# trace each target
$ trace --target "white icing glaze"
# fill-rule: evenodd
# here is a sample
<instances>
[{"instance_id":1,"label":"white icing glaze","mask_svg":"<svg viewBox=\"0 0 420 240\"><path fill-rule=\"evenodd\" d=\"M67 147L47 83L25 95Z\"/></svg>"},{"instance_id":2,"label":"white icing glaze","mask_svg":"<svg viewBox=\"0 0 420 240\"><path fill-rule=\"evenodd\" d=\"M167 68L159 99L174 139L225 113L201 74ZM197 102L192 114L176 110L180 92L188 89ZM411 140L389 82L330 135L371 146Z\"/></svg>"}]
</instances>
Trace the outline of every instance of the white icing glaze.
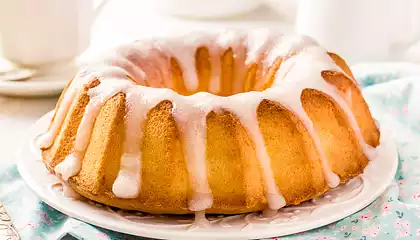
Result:
<instances>
[{"instance_id":1,"label":"white icing glaze","mask_svg":"<svg viewBox=\"0 0 420 240\"><path fill-rule=\"evenodd\" d=\"M245 47L238 47L234 49L233 48L234 56L234 78L232 81L232 91L235 92L239 93L240 92L244 92L245 83L246 77L247 71L248 73L249 66L246 65L247 51Z\"/></svg>"},{"instance_id":2,"label":"white icing glaze","mask_svg":"<svg viewBox=\"0 0 420 240\"><path fill-rule=\"evenodd\" d=\"M198 228L209 227L210 223L207 219L205 215L205 211L199 211L195 213L194 223L193 224L190 228Z\"/></svg>"},{"instance_id":3,"label":"white icing glaze","mask_svg":"<svg viewBox=\"0 0 420 240\"><path fill-rule=\"evenodd\" d=\"M352 91L350 87L346 92L345 94L346 96L346 100L350 108L352 107Z\"/></svg>"},{"instance_id":4,"label":"white icing glaze","mask_svg":"<svg viewBox=\"0 0 420 240\"><path fill-rule=\"evenodd\" d=\"M141 144L141 140L143 133L142 129L145 118L146 120L147 110L143 108L145 105L141 103L143 96L139 95L134 92L128 92L126 95L126 105L125 128L123 147L123 156L121 157L120 170L113 186L112 190L117 197L124 198L134 198L138 196L140 189L139 187L141 182L141 160L142 156L140 148Z\"/></svg>"},{"instance_id":5,"label":"white icing glaze","mask_svg":"<svg viewBox=\"0 0 420 240\"><path fill-rule=\"evenodd\" d=\"M122 157L121 156L120 170L116 179L113 185L112 190L116 197L123 198L134 198L138 196L140 189L139 189L141 181L141 154L138 153L134 155L129 155L131 154L124 153Z\"/></svg>"},{"instance_id":6,"label":"white icing glaze","mask_svg":"<svg viewBox=\"0 0 420 240\"><path fill-rule=\"evenodd\" d=\"M88 93L90 97L89 102L85 109L83 117L77 131L74 147L74 152L69 155L60 163L55 168L55 172L59 175L66 181L72 176L76 175L81 169L82 164L81 161L84 156L85 151L88 145L96 117L97 117L104 103L113 96L129 87L133 85L133 83L127 79L126 80L120 79L115 79L111 78L104 81L108 84L99 84L97 87L89 89Z\"/></svg>"},{"instance_id":7,"label":"white icing glaze","mask_svg":"<svg viewBox=\"0 0 420 240\"><path fill-rule=\"evenodd\" d=\"M39 137L37 145L38 144L39 144L41 148L47 148L51 146L60 128L60 127L63 123L67 113L77 93L78 89L74 88L69 88L63 98L60 104L60 107L57 107L56 110L55 116L52 122L48 131L44 134Z\"/></svg>"},{"instance_id":8,"label":"white icing glaze","mask_svg":"<svg viewBox=\"0 0 420 240\"><path fill-rule=\"evenodd\" d=\"M206 123L206 118L207 112L198 110L199 106L190 106L187 101L181 103L180 101L177 105L176 101L173 112L179 133L187 164L187 168L190 179L191 186L194 191L193 195L189 202L189 209L193 211L202 211L212 206L213 199L210 188L207 181L206 160L206 130L207 132Z\"/></svg>"},{"instance_id":9,"label":"white icing glaze","mask_svg":"<svg viewBox=\"0 0 420 240\"><path fill-rule=\"evenodd\" d=\"M219 106L231 112L238 117L242 125L244 126L252 141L255 145L256 155L262 169L265 188L266 188L266 196L269 208L276 210L286 205L286 203L283 197L280 193L278 189L275 181L270 163L271 161L266 149L263 137L260 131L257 116L257 108L262 99L262 94L254 91L254 96L249 96L248 98L238 97L234 97L229 101L225 101ZM248 106L246 107L238 107L239 106Z\"/></svg>"},{"instance_id":10,"label":"white icing glaze","mask_svg":"<svg viewBox=\"0 0 420 240\"><path fill-rule=\"evenodd\" d=\"M246 48L248 52L245 62L246 66L252 63L257 62L261 56L265 53L267 45L270 44L270 38L272 33L267 29L260 29L262 30L252 31L248 33L248 37L245 39L246 43Z\"/></svg>"},{"instance_id":11,"label":"white icing glaze","mask_svg":"<svg viewBox=\"0 0 420 240\"><path fill-rule=\"evenodd\" d=\"M55 173L61 177L64 181L68 181L70 177L75 175L80 171L81 167L81 161L79 161L74 154L70 154L61 162L55 167Z\"/></svg>"},{"instance_id":12,"label":"white icing glaze","mask_svg":"<svg viewBox=\"0 0 420 240\"><path fill-rule=\"evenodd\" d=\"M74 150L65 160L56 166L55 171L65 180L79 172L82 160L90 139L95 120L106 101L118 93L125 93L126 100L125 136L119 173L112 189L116 196L122 198L134 198L138 196L141 184L141 155L142 127L148 111L165 99L173 103L173 114L180 136L193 194L188 206L191 211L195 212L198 221L204 216L206 208L211 208L213 201L211 189L207 181L206 160L206 116L212 111L227 110L237 117L255 145L256 155L262 170L269 210L265 211L266 215L270 216L286 204L284 199L276 184L271 168L271 159L267 152L263 137L260 131L256 112L260 103L265 99L277 102L297 116L312 138L319 157L326 181L331 188L336 187L340 181L339 177L331 170L331 166L322 149L321 143L311 120L302 106L301 95L305 89L313 89L327 95L341 108L354 132L365 155L371 160L375 155L375 149L366 144L349 106L348 96L343 98L335 87L324 80L321 75L322 70L341 71L323 48L310 38L294 36L278 38L277 34L272 38L267 34L252 33L247 36L232 32L228 32L217 36L194 35L188 39L145 42L137 42L125 47L93 68L94 74L79 74L64 96L63 101L57 109L56 117L42 141L44 148L51 146L75 95L83 85L96 78L100 80L100 84L88 91L90 99L77 132ZM255 61L264 61L265 70L279 57L283 57L283 61L271 87L261 92L252 92L240 93L248 67ZM227 97L218 96L210 93L221 93L221 54L228 48L232 49L234 55L235 81L232 85L234 95ZM207 92L195 93L200 83L195 68L195 51L202 46L209 48L212 75ZM170 58L175 58L181 67L184 84L191 96L183 96L170 89L174 86L171 79ZM136 84L127 78L134 80ZM259 41L258 36L263 40Z\"/></svg>"},{"instance_id":13,"label":"white icing glaze","mask_svg":"<svg viewBox=\"0 0 420 240\"><path fill-rule=\"evenodd\" d=\"M209 85L209 87L208 91L213 94L218 94L220 90L221 86L221 79L220 74L221 76L221 61L220 56L219 47L215 46L210 48L209 47L209 52L211 55L210 63L211 62L212 70L211 68L212 73Z\"/></svg>"},{"instance_id":14,"label":"white icing glaze","mask_svg":"<svg viewBox=\"0 0 420 240\"><path fill-rule=\"evenodd\" d=\"M60 180L59 182L53 183L50 187L50 188L52 191L61 192L63 196L76 200L84 200L84 198L79 194L73 190L70 186L68 182Z\"/></svg>"}]
</instances>

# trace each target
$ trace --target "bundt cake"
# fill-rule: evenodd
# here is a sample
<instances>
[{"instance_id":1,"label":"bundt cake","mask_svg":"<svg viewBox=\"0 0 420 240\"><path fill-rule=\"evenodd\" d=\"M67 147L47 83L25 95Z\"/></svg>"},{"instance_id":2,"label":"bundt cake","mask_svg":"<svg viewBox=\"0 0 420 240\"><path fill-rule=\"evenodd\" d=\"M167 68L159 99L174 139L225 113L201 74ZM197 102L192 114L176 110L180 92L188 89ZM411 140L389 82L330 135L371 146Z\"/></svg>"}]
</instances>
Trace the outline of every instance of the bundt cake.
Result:
<instances>
[{"instance_id":1,"label":"bundt cake","mask_svg":"<svg viewBox=\"0 0 420 240\"><path fill-rule=\"evenodd\" d=\"M98 58L78 72L61 95L48 131L40 137L43 160L48 169L68 183L76 192L89 199L123 209L163 214L184 214L193 213L202 217L205 213L234 214L264 210L270 212L314 198L362 173L369 160L376 155L380 133L350 69L339 55L327 51L308 37L275 34L267 30L253 30L248 32L228 31L217 34L200 33L168 39L154 39L138 41L121 46Z\"/></svg>"}]
</instances>

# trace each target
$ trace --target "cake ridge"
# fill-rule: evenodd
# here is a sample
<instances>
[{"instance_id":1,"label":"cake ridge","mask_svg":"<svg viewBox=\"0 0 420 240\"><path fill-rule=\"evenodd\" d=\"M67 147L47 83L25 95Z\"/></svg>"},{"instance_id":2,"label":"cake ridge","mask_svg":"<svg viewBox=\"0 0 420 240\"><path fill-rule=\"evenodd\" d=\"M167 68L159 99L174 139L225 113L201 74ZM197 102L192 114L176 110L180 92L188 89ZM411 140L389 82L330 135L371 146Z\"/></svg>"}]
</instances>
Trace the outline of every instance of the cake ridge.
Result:
<instances>
[{"instance_id":1,"label":"cake ridge","mask_svg":"<svg viewBox=\"0 0 420 240\"><path fill-rule=\"evenodd\" d=\"M213 196L207 179L206 166L206 117L211 111L226 110L236 116L253 142L264 180L265 194L270 209L277 210L287 204L277 186L271 168L269 156L259 126L257 115L257 108L263 100L271 100L281 105L298 117L311 137L321 161L322 170L329 187L334 189L340 182L340 178L332 170L329 161L322 150L320 141L312 121L301 104L301 96L305 88L318 91L330 97L340 108L346 116L363 152L371 160L375 155L375 148L369 146L364 139L354 115L350 108L351 101L340 96L336 87L324 80L320 72L329 70L342 73L352 80L333 60L326 51L310 38L294 36L270 45L271 52L266 53L266 47L257 48L254 55L265 55L264 64L271 65L279 57L285 57L276 73L272 86L264 90L239 93L226 97L213 94L220 91L220 78L211 80L210 89L212 93L200 92L185 96L177 93L171 89L147 87L155 84L161 86L162 79L144 79L149 73L138 65L132 64L137 70L117 67L119 72L127 75L122 77L112 70L95 72L85 77L76 77L64 95L63 102L56 108L56 115L49 130L40 141L43 149L51 146L71 103L82 86L94 80L100 81L99 85L87 90L90 98L76 135L74 151L54 168L64 180L79 173L84 153L87 147L95 119L105 102L120 92L126 96L125 138L119 173L112 188L115 195L120 198L134 198L139 195L141 184L141 155L140 144L142 136L141 129L149 111L163 100L170 100L174 105L172 112L180 137L193 195L189 202L189 210L200 215L213 205ZM192 45L188 45L171 50L161 42L152 44L169 55L168 58L175 57L183 66L183 77L185 86L189 92L194 92L198 87L198 79L195 68L195 53L198 47L205 45L215 60L211 60L214 69L221 68L220 58L213 55L228 48L239 50L234 46L245 46L244 41L233 41L233 45L220 46L208 42L209 39L202 39ZM120 61L121 56L115 56L115 62L122 66L127 66L126 58ZM169 63L159 60L164 72L169 69ZM154 57L162 52L155 52L147 57ZM127 190L126 185L131 185L136 190ZM249 65L242 54L239 58ZM139 83L149 83L138 86L133 80ZM128 147L127 142L135 144ZM167 77L170 73L161 73ZM145 74L138 74L141 70ZM137 75L131 73L138 71Z\"/></svg>"}]
</instances>

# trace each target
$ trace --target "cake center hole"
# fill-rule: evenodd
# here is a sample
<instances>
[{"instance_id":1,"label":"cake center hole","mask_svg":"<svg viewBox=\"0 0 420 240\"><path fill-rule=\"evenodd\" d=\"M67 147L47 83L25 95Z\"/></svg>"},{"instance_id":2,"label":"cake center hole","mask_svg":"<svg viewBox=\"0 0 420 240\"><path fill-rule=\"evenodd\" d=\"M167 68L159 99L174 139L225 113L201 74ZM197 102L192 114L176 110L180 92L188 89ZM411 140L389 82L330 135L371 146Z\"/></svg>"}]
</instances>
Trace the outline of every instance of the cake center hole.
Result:
<instances>
[{"instance_id":1,"label":"cake center hole","mask_svg":"<svg viewBox=\"0 0 420 240\"><path fill-rule=\"evenodd\" d=\"M150 87L159 88L168 88L173 90L181 95L187 96L200 92L208 92L220 96L229 96L245 92L254 91L262 91L270 87L274 81L275 74L280 64L275 63L270 66L264 67L262 62L246 63L247 55L245 49L237 50L243 52L235 52L230 48L221 53L217 56L212 56L207 47L199 47L195 52L195 57L191 59L186 53L182 53L178 56L174 56L166 58L156 53L150 54L142 68L146 76L146 85ZM164 61L169 64L161 64Z\"/></svg>"}]
</instances>

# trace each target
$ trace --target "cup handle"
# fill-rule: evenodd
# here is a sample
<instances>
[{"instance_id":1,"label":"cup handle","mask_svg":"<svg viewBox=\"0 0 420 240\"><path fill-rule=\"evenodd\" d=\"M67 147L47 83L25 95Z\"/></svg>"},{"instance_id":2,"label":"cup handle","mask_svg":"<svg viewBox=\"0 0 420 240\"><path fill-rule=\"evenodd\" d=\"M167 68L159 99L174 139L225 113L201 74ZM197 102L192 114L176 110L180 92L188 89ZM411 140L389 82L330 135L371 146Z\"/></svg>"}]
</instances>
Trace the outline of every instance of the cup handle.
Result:
<instances>
[{"instance_id":1,"label":"cup handle","mask_svg":"<svg viewBox=\"0 0 420 240\"><path fill-rule=\"evenodd\" d=\"M420 41L420 1L416 0L410 0L410 12L408 13L409 23L411 27L411 33L408 38L407 40L403 40L397 41L392 44L391 43L390 51L392 55L398 55L402 54L408 50L409 48L415 44Z\"/></svg>"},{"instance_id":2,"label":"cup handle","mask_svg":"<svg viewBox=\"0 0 420 240\"><path fill-rule=\"evenodd\" d=\"M95 19L100 13L107 4L108 3L112 0L103 0L95 7L94 12L93 18Z\"/></svg>"}]
</instances>

